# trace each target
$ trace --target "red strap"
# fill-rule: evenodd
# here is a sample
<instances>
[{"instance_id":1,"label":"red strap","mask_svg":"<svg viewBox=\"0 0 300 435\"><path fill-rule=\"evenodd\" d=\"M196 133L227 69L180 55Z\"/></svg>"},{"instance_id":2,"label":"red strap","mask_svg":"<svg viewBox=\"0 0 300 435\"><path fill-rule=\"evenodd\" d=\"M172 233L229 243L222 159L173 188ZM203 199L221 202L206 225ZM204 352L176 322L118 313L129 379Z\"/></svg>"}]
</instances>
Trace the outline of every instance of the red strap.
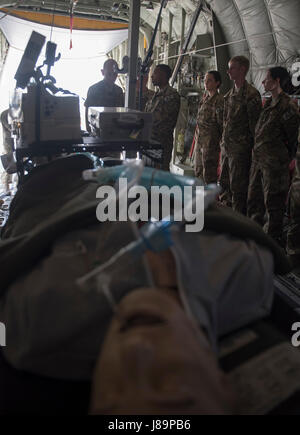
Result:
<instances>
[{"instance_id":1,"label":"red strap","mask_svg":"<svg viewBox=\"0 0 300 435\"><path fill-rule=\"evenodd\" d=\"M195 133L194 135L192 145L190 151L190 155L189 153L190 159L192 157L195 145Z\"/></svg>"},{"instance_id":2,"label":"red strap","mask_svg":"<svg viewBox=\"0 0 300 435\"><path fill-rule=\"evenodd\" d=\"M73 13L71 13L70 16L70 49L72 49L72 37L73 21Z\"/></svg>"}]
</instances>

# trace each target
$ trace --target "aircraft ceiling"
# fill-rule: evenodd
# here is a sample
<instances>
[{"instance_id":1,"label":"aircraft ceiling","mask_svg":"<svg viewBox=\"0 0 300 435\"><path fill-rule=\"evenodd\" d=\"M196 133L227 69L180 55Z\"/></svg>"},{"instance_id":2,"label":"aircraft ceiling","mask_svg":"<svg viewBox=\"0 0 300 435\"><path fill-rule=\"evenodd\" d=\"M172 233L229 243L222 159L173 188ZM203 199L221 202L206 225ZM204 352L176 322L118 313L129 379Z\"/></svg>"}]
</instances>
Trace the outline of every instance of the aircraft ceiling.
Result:
<instances>
[{"instance_id":1,"label":"aircraft ceiling","mask_svg":"<svg viewBox=\"0 0 300 435\"><path fill-rule=\"evenodd\" d=\"M281 64L290 67L294 61L300 60L300 0L206 0L203 11L198 20L196 28L196 34L206 33L209 29L209 22L210 18L209 7L213 11L224 35L224 42L228 43L229 55L244 54L248 55L251 61L252 79L259 88L265 69L270 66ZM75 15L95 18L101 20L114 21L124 23L129 20L129 0L114 1L104 0L80 0L76 1L48 0L18 0L14 3L4 0L0 0L0 6L13 8L51 13L55 7L56 12L69 15L72 8ZM183 7L186 12L186 28L187 30L196 6L199 2L195 0L169 0L163 12L162 30L168 32L169 20L169 11L174 15L173 24L173 37L180 39L181 31L181 11ZM141 0L141 25L145 28L154 27L160 4L159 0Z\"/></svg>"}]
</instances>

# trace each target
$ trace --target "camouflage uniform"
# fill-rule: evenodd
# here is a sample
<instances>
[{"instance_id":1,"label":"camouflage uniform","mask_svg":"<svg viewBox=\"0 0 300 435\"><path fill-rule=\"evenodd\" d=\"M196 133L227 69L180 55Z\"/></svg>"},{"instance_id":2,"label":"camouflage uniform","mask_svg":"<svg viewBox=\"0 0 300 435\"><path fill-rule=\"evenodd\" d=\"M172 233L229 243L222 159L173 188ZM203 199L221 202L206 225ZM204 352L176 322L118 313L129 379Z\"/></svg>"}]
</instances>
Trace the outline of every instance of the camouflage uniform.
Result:
<instances>
[{"instance_id":1,"label":"camouflage uniform","mask_svg":"<svg viewBox=\"0 0 300 435\"><path fill-rule=\"evenodd\" d=\"M14 142L11 136L11 128L9 123L8 122L8 114L9 110L7 109L1 113L1 120L3 135L3 147L6 155L7 154L12 153L14 148ZM9 188L9 184L12 180L12 176L5 172L1 175L1 180L5 186L7 192Z\"/></svg>"},{"instance_id":2,"label":"camouflage uniform","mask_svg":"<svg viewBox=\"0 0 300 435\"><path fill-rule=\"evenodd\" d=\"M220 140L222 136L223 122L223 117L224 97L218 93L213 96L206 95L201 103L198 111L195 138L195 175L203 179L206 184L212 183L216 183L218 178L217 173L220 149Z\"/></svg>"},{"instance_id":3,"label":"camouflage uniform","mask_svg":"<svg viewBox=\"0 0 300 435\"><path fill-rule=\"evenodd\" d=\"M153 120L152 139L161 143L163 147L163 156L162 169L169 170L169 166L172 154L173 146L173 132L176 125L178 115L180 107L180 97L177 91L168 84L165 88L158 90L146 105L145 112L153 112Z\"/></svg>"},{"instance_id":4,"label":"camouflage uniform","mask_svg":"<svg viewBox=\"0 0 300 435\"><path fill-rule=\"evenodd\" d=\"M144 111L147 103L153 96L154 95L154 91L150 90L147 87L146 89L142 95L142 106L141 111ZM126 151L126 158L129 159L135 159L137 156L137 151ZM136 94L136 101L135 110L140 110L139 107L139 91L137 91Z\"/></svg>"},{"instance_id":5,"label":"camouflage uniform","mask_svg":"<svg viewBox=\"0 0 300 435\"><path fill-rule=\"evenodd\" d=\"M147 87L145 91L143 91L142 98L142 106L141 111L144 111L147 103L154 95L154 91L153 91L149 89ZM137 91L136 94L136 109L139 110L139 91Z\"/></svg>"},{"instance_id":6,"label":"camouflage uniform","mask_svg":"<svg viewBox=\"0 0 300 435\"><path fill-rule=\"evenodd\" d=\"M289 185L289 165L291 158L288 150L287 143L297 142L298 128L300 119L296 109L289 96L282 92L275 103L272 105L272 98L266 102L256 127L255 140L250 178L248 201L248 216L263 226L265 210L267 214L267 220L264 227L265 232L277 240L281 241L286 198L288 193Z\"/></svg>"},{"instance_id":7,"label":"camouflage uniform","mask_svg":"<svg viewBox=\"0 0 300 435\"><path fill-rule=\"evenodd\" d=\"M287 253L292 256L296 255L300 257L300 131L299 129L298 145L298 149L296 159L296 167L295 174L291 188L290 195L290 213L291 221L287 237Z\"/></svg>"},{"instance_id":8,"label":"camouflage uniform","mask_svg":"<svg viewBox=\"0 0 300 435\"><path fill-rule=\"evenodd\" d=\"M246 214L247 210L247 196L249 180L249 172L251 164L251 153L254 141L255 127L260 114L262 105L259 92L251 85L246 80L241 89L236 93L235 87L224 96L224 111L223 134L221 142L221 168L220 183L224 191L221 200L225 200L232 203L233 209L241 213Z\"/></svg>"}]
</instances>

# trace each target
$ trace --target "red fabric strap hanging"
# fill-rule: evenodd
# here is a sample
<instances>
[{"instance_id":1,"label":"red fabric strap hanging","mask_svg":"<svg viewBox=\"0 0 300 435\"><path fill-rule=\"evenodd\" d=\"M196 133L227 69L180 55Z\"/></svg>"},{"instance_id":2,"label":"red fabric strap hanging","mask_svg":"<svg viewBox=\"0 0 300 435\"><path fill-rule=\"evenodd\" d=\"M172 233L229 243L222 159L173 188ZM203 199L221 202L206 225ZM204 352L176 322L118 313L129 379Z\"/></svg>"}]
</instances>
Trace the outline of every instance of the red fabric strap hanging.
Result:
<instances>
[{"instance_id":1,"label":"red fabric strap hanging","mask_svg":"<svg viewBox=\"0 0 300 435\"><path fill-rule=\"evenodd\" d=\"M70 3L70 49L72 49L72 39L73 21L73 16L75 8L77 4L78 0L71 0Z\"/></svg>"},{"instance_id":2,"label":"red fabric strap hanging","mask_svg":"<svg viewBox=\"0 0 300 435\"><path fill-rule=\"evenodd\" d=\"M72 49L72 37L73 21L73 14L71 11L70 18L70 49Z\"/></svg>"}]
</instances>

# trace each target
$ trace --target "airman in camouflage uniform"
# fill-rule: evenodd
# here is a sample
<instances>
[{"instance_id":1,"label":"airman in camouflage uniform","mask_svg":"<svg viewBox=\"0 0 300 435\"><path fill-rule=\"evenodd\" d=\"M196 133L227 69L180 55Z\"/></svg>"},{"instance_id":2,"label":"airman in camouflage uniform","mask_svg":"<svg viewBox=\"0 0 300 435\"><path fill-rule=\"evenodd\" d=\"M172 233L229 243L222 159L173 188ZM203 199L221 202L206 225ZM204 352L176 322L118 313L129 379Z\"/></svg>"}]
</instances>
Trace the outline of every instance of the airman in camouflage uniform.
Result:
<instances>
[{"instance_id":1,"label":"airman in camouflage uniform","mask_svg":"<svg viewBox=\"0 0 300 435\"><path fill-rule=\"evenodd\" d=\"M178 115L180 107L180 97L177 91L168 84L169 79L171 76L171 69L166 65L161 64L156 66L152 76L152 81L155 86L159 86L159 89L148 102L144 111L153 113L153 118L152 139L161 143L163 147L163 160L161 169L168 170L172 154L173 146L173 132L176 125Z\"/></svg>"},{"instance_id":2,"label":"airman in camouflage uniform","mask_svg":"<svg viewBox=\"0 0 300 435\"><path fill-rule=\"evenodd\" d=\"M297 259L298 267L300 264L300 131L299 129L298 148L296 160L296 169L295 174L291 188L290 193L290 216L291 220L290 225L288 232L287 239L287 252L289 256L293 259ZM294 261L294 262L296 266L296 262Z\"/></svg>"},{"instance_id":3,"label":"airman in camouflage uniform","mask_svg":"<svg viewBox=\"0 0 300 435\"><path fill-rule=\"evenodd\" d=\"M147 88L148 75L144 75L143 78L143 90L142 94L141 109L139 106L139 97L140 85L139 78L138 78L136 86L136 99L135 110L139 110L144 111L147 103L153 96L154 95L154 91ZM135 159L137 156L137 151L126 151L126 158L129 159Z\"/></svg>"},{"instance_id":4,"label":"airman in camouflage uniform","mask_svg":"<svg viewBox=\"0 0 300 435\"><path fill-rule=\"evenodd\" d=\"M155 92L147 88L144 91L143 89L142 100L142 104L141 111L144 111L147 103L148 103L149 99L150 101L153 97ZM139 90L137 90L136 95L136 109L139 110Z\"/></svg>"},{"instance_id":5,"label":"airman in camouflage uniform","mask_svg":"<svg viewBox=\"0 0 300 435\"><path fill-rule=\"evenodd\" d=\"M264 224L265 210L267 215L267 220L264 226L265 232L281 243L283 224L283 220L286 207L286 202L289 186L289 165L292 158L287 145L297 143L298 130L300 118L296 107L292 102L290 97L281 90L276 99L271 97L265 104L256 127L255 140L250 178L248 201L248 216L260 224ZM267 82L267 77L263 83ZM265 85L267 91L269 90Z\"/></svg>"},{"instance_id":6,"label":"airman in camouflage uniform","mask_svg":"<svg viewBox=\"0 0 300 435\"><path fill-rule=\"evenodd\" d=\"M206 184L216 183L218 178L217 172L219 160L220 148L220 140L222 136L223 122L223 115L224 97L217 92L213 95L206 93L200 105L198 112L195 137L195 175L203 179ZM207 75L211 75L209 72Z\"/></svg>"},{"instance_id":7,"label":"airman in camouflage uniform","mask_svg":"<svg viewBox=\"0 0 300 435\"><path fill-rule=\"evenodd\" d=\"M137 77L136 88L136 110L139 110L144 111L147 103L153 97L155 92L152 90L148 89L147 85L148 83L148 73L145 73L142 77L143 82L142 83L142 105L140 109L139 105L139 101L140 85L140 76Z\"/></svg>"},{"instance_id":8,"label":"airman in camouflage uniform","mask_svg":"<svg viewBox=\"0 0 300 435\"><path fill-rule=\"evenodd\" d=\"M5 153L6 154L12 153L13 152L14 144L13 140L11 136L11 128L9 123L8 122L8 114L9 110L7 109L1 113L1 120L3 135L3 145ZM10 183L12 179L11 175L5 172L1 175L1 180L3 183L5 187L6 191L8 191L9 187L9 183Z\"/></svg>"},{"instance_id":9,"label":"airman in camouflage uniform","mask_svg":"<svg viewBox=\"0 0 300 435\"><path fill-rule=\"evenodd\" d=\"M251 85L246 80L243 86L237 93L234 88L225 95L223 133L221 144L222 156L222 168L220 182L223 188L228 189L231 193L232 208L241 213L246 214L247 210L247 196L249 180L249 172L251 164L251 154L254 141L254 136L255 128L261 109L261 98L259 92Z\"/></svg>"},{"instance_id":10,"label":"airman in camouflage uniform","mask_svg":"<svg viewBox=\"0 0 300 435\"><path fill-rule=\"evenodd\" d=\"M249 174L251 163L251 154L254 142L255 127L262 108L260 93L244 79L249 69L249 60L241 56L232 59L229 63L229 68L228 72L231 79L235 81L235 85L233 89L226 94L224 98L224 111L223 134L221 142L221 168L220 183L224 191L221 200L225 199L227 203L232 202L232 206L234 210L244 214L247 214L247 197L249 181Z\"/></svg>"}]
</instances>

